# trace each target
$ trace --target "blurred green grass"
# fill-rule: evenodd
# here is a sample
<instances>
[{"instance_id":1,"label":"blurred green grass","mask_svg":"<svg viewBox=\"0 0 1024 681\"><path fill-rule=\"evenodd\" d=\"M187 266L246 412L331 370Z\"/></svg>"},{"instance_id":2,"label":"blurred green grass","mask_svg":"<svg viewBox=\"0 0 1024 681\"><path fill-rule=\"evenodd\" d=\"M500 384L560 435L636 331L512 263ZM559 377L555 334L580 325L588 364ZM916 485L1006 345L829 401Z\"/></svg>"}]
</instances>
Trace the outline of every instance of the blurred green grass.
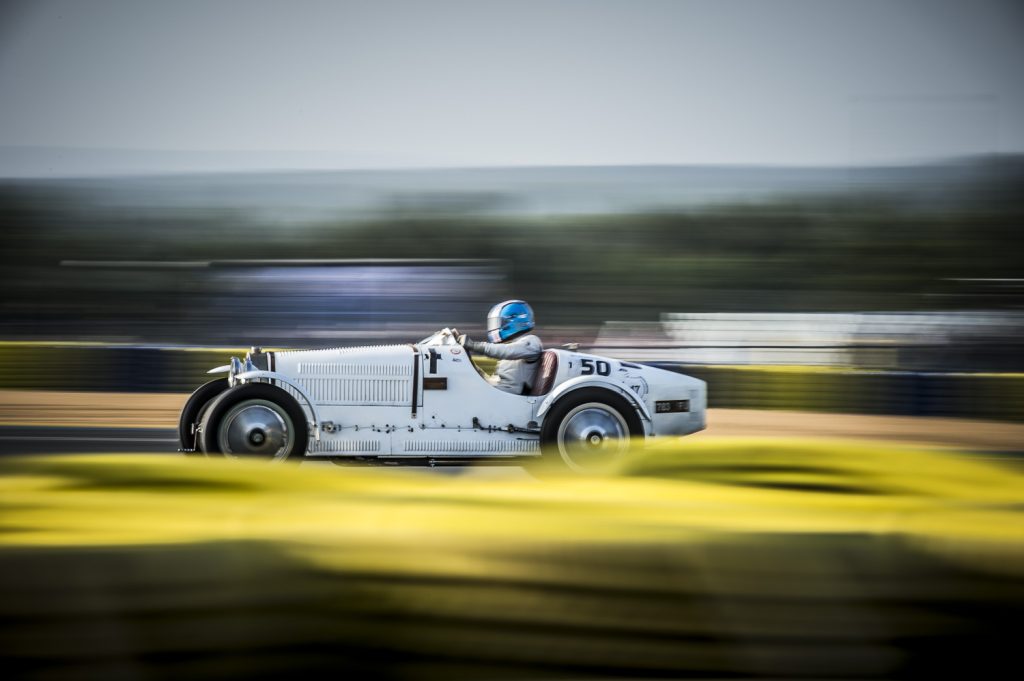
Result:
<instances>
[{"instance_id":1,"label":"blurred green grass","mask_svg":"<svg viewBox=\"0 0 1024 681\"><path fill-rule=\"evenodd\" d=\"M115 675L163 677L264 676L298 671L396 678L544 678L578 676L679 676L884 677L977 672L1008 659L1024 601L1024 477L1019 471L952 452L833 441L721 440L653 444L610 475L537 481L480 474L449 475L409 470L281 466L157 456L64 456L4 459L0 466L0 651L10 669L29 675L77 678Z\"/></svg>"}]
</instances>

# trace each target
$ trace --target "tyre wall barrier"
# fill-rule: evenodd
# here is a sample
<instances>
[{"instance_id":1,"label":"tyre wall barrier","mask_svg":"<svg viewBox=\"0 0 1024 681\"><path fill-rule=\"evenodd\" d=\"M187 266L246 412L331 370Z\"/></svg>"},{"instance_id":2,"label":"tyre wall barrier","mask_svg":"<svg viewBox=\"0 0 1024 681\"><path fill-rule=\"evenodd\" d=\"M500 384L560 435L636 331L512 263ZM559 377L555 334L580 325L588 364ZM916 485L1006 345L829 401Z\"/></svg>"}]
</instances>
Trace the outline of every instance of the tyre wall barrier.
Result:
<instances>
[{"instance_id":1,"label":"tyre wall barrier","mask_svg":"<svg viewBox=\"0 0 1024 681\"><path fill-rule=\"evenodd\" d=\"M108 345L51 345L24 343L0 343L0 388L13 389L119 392L189 392L213 377L206 374L209 369L228 363L232 355L245 356L246 348L187 349Z\"/></svg>"},{"instance_id":2,"label":"tyre wall barrier","mask_svg":"<svg viewBox=\"0 0 1024 681\"><path fill-rule=\"evenodd\" d=\"M916 416L948 416L1015 421L1024 420L1024 374L960 373L846 370L816 367L660 365L659 366L700 378L708 383L709 406L723 408L768 409Z\"/></svg>"},{"instance_id":3,"label":"tyre wall barrier","mask_svg":"<svg viewBox=\"0 0 1024 681\"><path fill-rule=\"evenodd\" d=\"M1024 374L901 372L882 372L799 366L718 366L659 363L654 365L690 375L708 382L709 407L796 410L925 416L954 416L1015 421L1024 419ZM67 391L188 393L211 378L205 372L212 367L227 364L232 355L242 357L248 348L163 348L140 346L22 343L0 343L0 389L63 390ZM493 367L493 362L481 362L488 371Z\"/></svg>"}]
</instances>

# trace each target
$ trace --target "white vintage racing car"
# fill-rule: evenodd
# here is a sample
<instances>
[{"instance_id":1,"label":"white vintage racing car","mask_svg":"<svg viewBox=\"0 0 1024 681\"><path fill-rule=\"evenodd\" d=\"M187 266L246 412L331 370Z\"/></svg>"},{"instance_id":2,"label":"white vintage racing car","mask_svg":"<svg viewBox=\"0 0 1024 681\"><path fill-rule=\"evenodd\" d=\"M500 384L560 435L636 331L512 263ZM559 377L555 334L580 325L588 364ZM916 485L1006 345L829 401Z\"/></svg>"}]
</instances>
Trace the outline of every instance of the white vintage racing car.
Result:
<instances>
[{"instance_id":1,"label":"white vintage racing car","mask_svg":"<svg viewBox=\"0 0 1024 681\"><path fill-rule=\"evenodd\" d=\"M213 456L255 457L268 459L319 458L350 462L436 464L494 460L544 460L579 472L613 459L647 438L690 434L705 428L706 384L701 380L662 369L566 349L548 349L537 362L537 374L529 394L515 395L492 386L450 329L444 329L415 344L272 352L253 348L244 359L232 358L230 364L210 371L229 374L195 390L181 412L179 429L182 451Z\"/></svg>"}]
</instances>

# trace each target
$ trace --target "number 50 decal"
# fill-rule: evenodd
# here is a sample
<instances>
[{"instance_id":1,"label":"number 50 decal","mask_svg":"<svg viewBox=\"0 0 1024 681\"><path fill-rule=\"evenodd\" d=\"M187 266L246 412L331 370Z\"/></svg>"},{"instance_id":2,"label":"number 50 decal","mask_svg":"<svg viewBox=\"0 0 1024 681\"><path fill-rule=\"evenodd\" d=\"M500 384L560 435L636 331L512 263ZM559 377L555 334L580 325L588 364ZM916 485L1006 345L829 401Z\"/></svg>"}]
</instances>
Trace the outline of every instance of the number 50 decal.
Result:
<instances>
[{"instance_id":1,"label":"number 50 decal","mask_svg":"<svg viewBox=\"0 0 1024 681\"><path fill-rule=\"evenodd\" d=\"M601 360L596 361L589 359L582 359L581 362L582 370L581 375L591 375L596 372L597 375L606 376L610 375L610 366L608 362Z\"/></svg>"}]
</instances>

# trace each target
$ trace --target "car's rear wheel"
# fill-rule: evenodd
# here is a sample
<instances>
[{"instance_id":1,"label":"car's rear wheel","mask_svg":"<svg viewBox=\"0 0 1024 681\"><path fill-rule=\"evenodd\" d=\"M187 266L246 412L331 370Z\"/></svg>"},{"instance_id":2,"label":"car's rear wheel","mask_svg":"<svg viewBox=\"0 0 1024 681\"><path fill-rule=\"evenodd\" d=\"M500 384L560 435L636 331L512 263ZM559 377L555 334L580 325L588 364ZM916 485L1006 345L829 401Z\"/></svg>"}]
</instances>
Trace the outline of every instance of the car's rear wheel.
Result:
<instances>
[{"instance_id":1,"label":"car's rear wheel","mask_svg":"<svg viewBox=\"0 0 1024 681\"><path fill-rule=\"evenodd\" d=\"M221 378L207 382L194 391L186 402L180 414L178 428L180 449L187 454L202 454L198 441L198 432L204 410L215 397L228 389L229 385L227 378Z\"/></svg>"},{"instance_id":2,"label":"car's rear wheel","mask_svg":"<svg viewBox=\"0 0 1024 681\"><path fill-rule=\"evenodd\" d=\"M305 413L293 397L280 388L266 384L245 384L231 388L213 401L202 418L199 440L203 450L209 457L218 455L231 458L249 458L276 461L304 456L308 440L308 433Z\"/></svg>"},{"instance_id":3,"label":"car's rear wheel","mask_svg":"<svg viewBox=\"0 0 1024 681\"><path fill-rule=\"evenodd\" d=\"M634 408L627 400L608 390L597 388L584 388L572 392L557 401L544 420L541 435L544 468L566 470L577 473L604 472L630 451L636 439L643 436L642 424Z\"/></svg>"}]
</instances>

